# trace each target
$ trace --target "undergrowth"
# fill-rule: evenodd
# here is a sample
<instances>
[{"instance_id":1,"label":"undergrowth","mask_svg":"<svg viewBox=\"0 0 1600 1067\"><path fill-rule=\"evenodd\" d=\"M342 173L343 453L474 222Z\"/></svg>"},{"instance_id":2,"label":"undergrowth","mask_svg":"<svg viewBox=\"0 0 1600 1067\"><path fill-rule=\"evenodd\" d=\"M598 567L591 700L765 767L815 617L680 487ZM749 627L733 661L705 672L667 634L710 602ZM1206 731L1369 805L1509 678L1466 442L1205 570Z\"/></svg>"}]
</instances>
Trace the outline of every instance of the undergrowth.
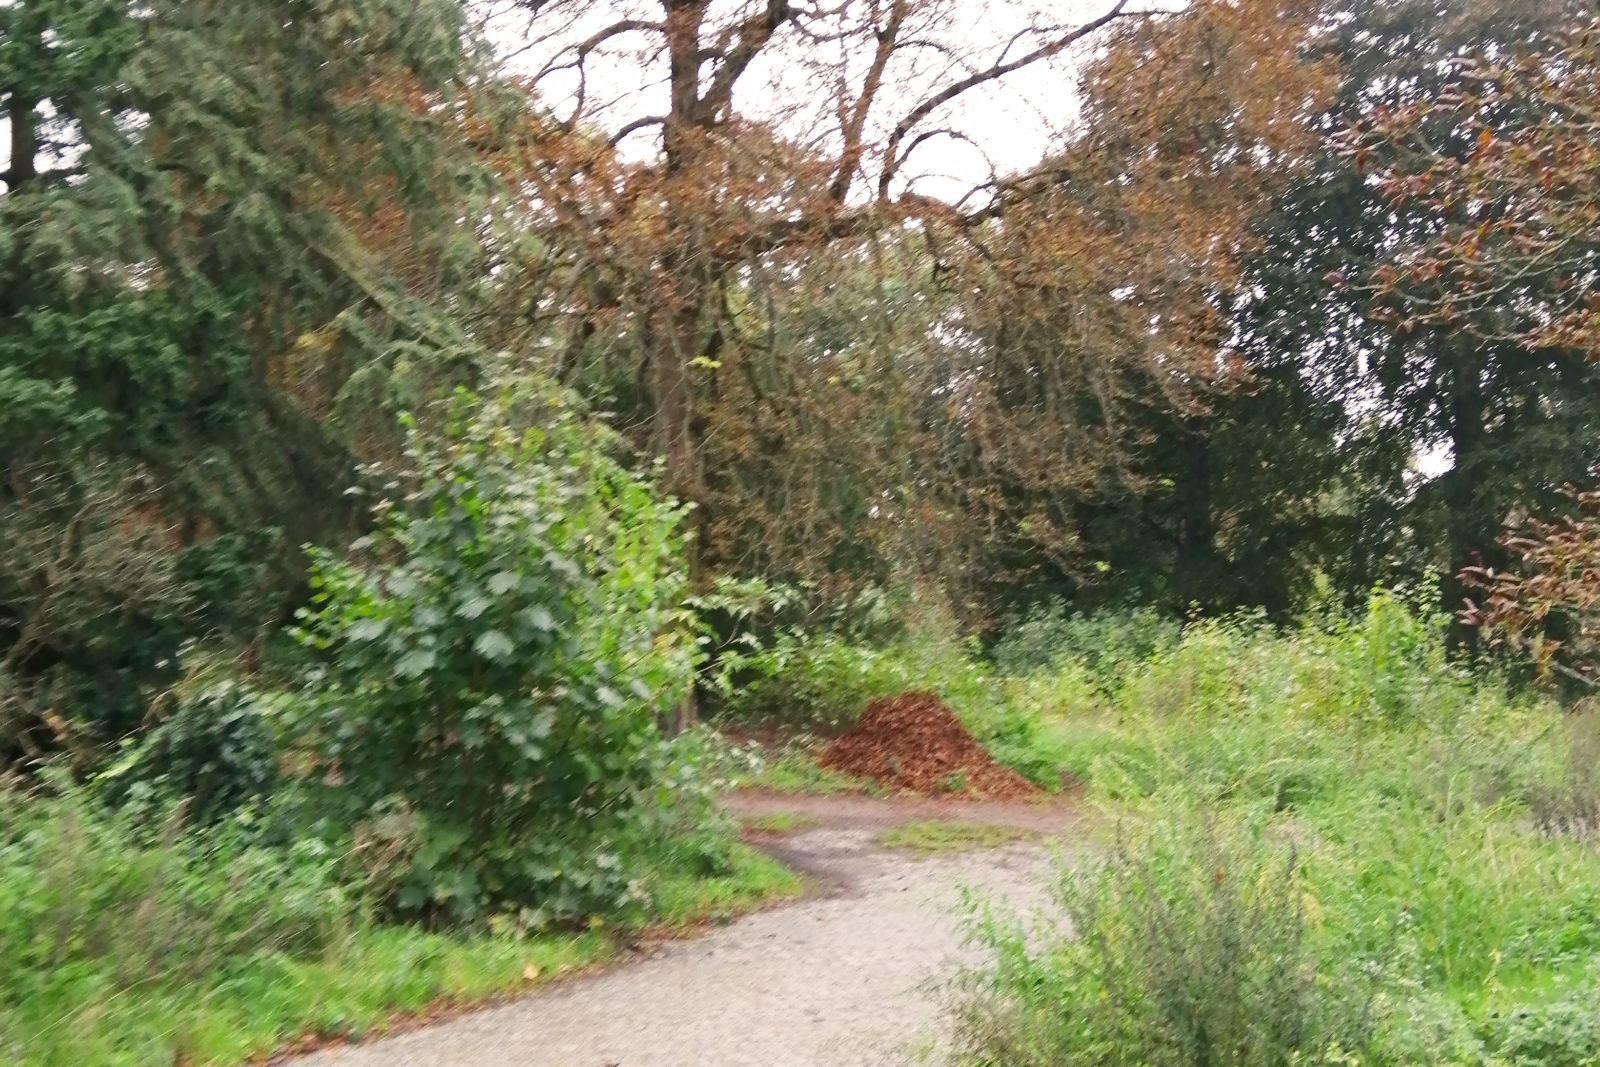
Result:
<instances>
[{"instance_id":1,"label":"undergrowth","mask_svg":"<svg viewBox=\"0 0 1600 1067\"><path fill-rule=\"evenodd\" d=\"M641 926L679 927L719 920L799 890L795 877L780 865L730 840L716 869L708 869L703 848L683 849L673 840L630 856L631 872L648 904L623 917L593 921L587 928L527 936L499 925L436 930L382 922L365 902L347 856L308 836L279 844L246 818L200 830L184 827L176 811L152 822L109 811L94 799L72 790L50 798L0 794L0 977L0 1061L20 1067L246 1062L305 1037L356 1039L382 1030L394 1019L447 1004L470 1004L605 961Z\"/></svg>"},{"instance_id":2,"label":"undergrowth","mask_svg":"<svg viewBox=\"0 0 1600 1067\"><path fill-rule=\"evenodd\" d=\"M1600 972L1600 859L1590 830L1600 757L1600 717L1569 711L1449 662L1438 622L1416 616L1397 597L1379 593L1361 618L1277 632L1249 619L1191 624L1180 641L1123 670L1111 688L1084 684L1089 670L1073 660L1002 680L1001 722L1028 700L1036 710L1017 754L1077 780L1119 829L1097 859L1060 869L1053 898L1054 925L981 912L976 929L994 962L969 977L959 1041L963 1063L984 1064L1590 1064L1600 1055L1600 1016L1594 996Z\"/></svg>"}]
</instances>

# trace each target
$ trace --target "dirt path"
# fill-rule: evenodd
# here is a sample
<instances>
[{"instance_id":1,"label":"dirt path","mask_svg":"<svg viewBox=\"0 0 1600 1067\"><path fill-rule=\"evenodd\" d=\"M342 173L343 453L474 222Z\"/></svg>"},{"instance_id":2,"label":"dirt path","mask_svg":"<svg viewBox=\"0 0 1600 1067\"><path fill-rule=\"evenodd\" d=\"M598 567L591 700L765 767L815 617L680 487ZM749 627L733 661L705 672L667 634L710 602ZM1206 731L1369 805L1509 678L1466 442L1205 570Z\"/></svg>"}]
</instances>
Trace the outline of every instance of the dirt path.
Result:
<instances>
[{"instance_id":1,"label":"dirt path","mask_svg":"<svg viewBox=\"0 0 1600 1067\"><path fill-rule=\"evenodd\" d=\"M815 826L772 843L772 850L823 882L822 895L739 921L696 940L666 944L647 959L563 983L514 1003L357 1048L334 1049L293 1062L300 1067L860 1067L914 1062L937 1045L942 1014L937 984L964 953L959 920L960 887L971 886L1024 906L1037 889L1046 851L1036 844L926 859L883 851L875 841L882 829L908 820L935 818L1049 830L1070 830L1074 818L1066 808L840 797L780 798L746 794L729 802L736 814L803 813Z\"/></svg>"}]
</instances>

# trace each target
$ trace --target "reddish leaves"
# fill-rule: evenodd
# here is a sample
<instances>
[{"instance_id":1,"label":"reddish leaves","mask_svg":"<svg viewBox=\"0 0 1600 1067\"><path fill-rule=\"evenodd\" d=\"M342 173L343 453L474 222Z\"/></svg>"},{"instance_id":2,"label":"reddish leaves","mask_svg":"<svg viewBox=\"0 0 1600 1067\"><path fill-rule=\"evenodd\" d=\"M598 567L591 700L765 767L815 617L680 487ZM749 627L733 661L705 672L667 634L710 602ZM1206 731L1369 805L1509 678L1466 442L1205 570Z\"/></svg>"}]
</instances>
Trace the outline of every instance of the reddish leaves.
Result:
<instances>
[{"instance_id":1,"label":"reddish leaves","mask_svg":"<svg viewBox=\"0 0 1600 1067\"><path fill-rule=\"evenodd\" d=\"M1462 578L1481 595L1481 603L1467 603L1461 620L1482 629L1492 645L1503 645L1527 654L1544 677L1557 674L1594 684L1600 681L1600 492L1568 490L1577 506L1577 515L1548 522L1532 521L1501 539L1503 546L1519 560L1515 572L1499 572L1473 566L1462 573Z\"/></svg>"},{"instance_id":2,"label":"reddish leaves","mask_svg":"<svg viewBox=\"0 0 1600 1067\"><path fill-rule=\"evenodd\" d=\"M1590 20L1577 27L1559 51L1494 62L1463 60L1455 67L1456 89L1377 116L1345 144L1360 166L1370 153L1390 161L1375 170L1376 186L1399 205L1431 215L1430 237L1400 247L1392 267L1379 269L1372 278L1376 316L1406 331L1425 324L1492 340L1512 339L1531 349L1563 350L1600 360L1600 311L1597 307L1594 268L1600 249L1600 101L1600 23ZM1449 128L1474 147L1467 151L1437 147L1437 129Z\"/></svg>"},{"instance_id":3,"label":"reddish leaves","mask_svg":"<svg viewBox=\"0 0 1600 1067\"><path fill-rule=\"evenodd\" d=\"M1037 793L1038 789L1011 769L996 763L934 693L915 692L870 703L854 730L832 741L819 760L820 766L870 779L888 788L925 793L961 792L976 797L1003 799L1027 797Z\"/></svg>"}]
</instances>

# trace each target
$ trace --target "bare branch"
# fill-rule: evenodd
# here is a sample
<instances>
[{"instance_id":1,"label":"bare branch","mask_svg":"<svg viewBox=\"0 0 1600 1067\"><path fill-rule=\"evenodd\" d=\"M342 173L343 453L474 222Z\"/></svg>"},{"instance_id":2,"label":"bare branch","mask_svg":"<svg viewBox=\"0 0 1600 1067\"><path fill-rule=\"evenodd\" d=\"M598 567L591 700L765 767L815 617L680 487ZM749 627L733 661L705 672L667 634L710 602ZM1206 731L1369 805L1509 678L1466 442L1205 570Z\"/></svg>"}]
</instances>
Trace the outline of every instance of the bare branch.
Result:
<instances>
[{"instance_id":1,"label":"bare branch","mask_svg":"<svg viewBox=\"0 0 1600 1067\"><path fill-rule=\"evenodd\" d=\"M738 42L720 63L699 103L699 118L702 123L710 122L730 105L734 86L754 59L782 25L794 18L794 10L786 0L768 0L765 10L728 31L736 36Z\"/></svg>"},{"instance_id":2,"label":"bare branch","mask_svg":"<svg viewBox=\"0 0 1600 1067\"><path fill-rule=\"evenodd\" d=\"M632 134L650 126L664 126L668 119L664 116L653 115L639 118L629 122L612 134L608 141L609 146L614 148Z\"/></svg>"},{"instance_id":3,"label":"bare branch","mask_svg":"<svg viewBox=\"0 0 1600 1067\"><path fill-rule=\"evenodd\" d=\"M900 146L915 126L935 111L976 87L996 81L1016 71L1059 54L1079 41L1128 15L1128 0L1118 0L1109 11L1097 18L1059 36L1014 60L998 62L988 68L952 83L912 108L895 127L887 141L878 191L880 199L887 199L889 187L909 153L909 149L902 151Z\"/></svg>"},{"instance_id":4,"label":"bare branch","mask_svg":"<svg viewBox=\"0 0 1600 1067\"><path fill-rule=\"evenodd\" d=\"M562 125L568 130L575 128L584 113L587 102L587 61L591 54L614 38L631 33L661 33L666 28L660 23L645 20L625 19L609 25L554 57L531 79L530 84L535 87L545 78L560 71L573 70L577 72L578 83L571 117ZM557 62L570 51L571 58L565 61Z\"/></svg>"},{"instance_id":5,"label":"bare branch","mask_svg":"<svg viewBox=\"0 0 1600 1067\"><path fill-rule=\"evenodd\" d=\"M835 177L830 187L830 196L837 201L844 201L862 157L862 135L866 120L881 88L885 70L896 49L899 34L909 7L908 0L894 0L886 25L876 32L877 45L860 92L843 130L843 150Z\"/></svg>"}]
</instances>

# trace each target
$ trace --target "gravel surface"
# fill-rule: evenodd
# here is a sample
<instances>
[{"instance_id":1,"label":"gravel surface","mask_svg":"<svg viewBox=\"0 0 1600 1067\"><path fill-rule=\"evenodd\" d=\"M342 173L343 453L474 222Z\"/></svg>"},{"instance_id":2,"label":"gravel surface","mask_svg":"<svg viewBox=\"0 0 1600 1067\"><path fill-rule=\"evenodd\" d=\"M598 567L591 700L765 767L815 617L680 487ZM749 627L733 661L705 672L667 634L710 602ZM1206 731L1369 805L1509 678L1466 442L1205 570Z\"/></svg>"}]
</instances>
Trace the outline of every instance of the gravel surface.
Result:
<instances>
[{"instance_id":1,"label":"gravel surface","mask_svg":"<svg viewBox=\"0 0 1600 1067\"><path fill-rule=\"evenodd\" d=\"M785 839L772 850L824 882L824 895L748 917L692 941L664 944L647 959L565 982L516 1002L359 1047L332 1049L290 1062L301 1067L859 1067L920 1062L937 1048L945 1000L939 988L965 953L960 926L960 889L967 885L1024 907L1034 895L1046 864L1045 850L1035 845L925 859L884 852L873 843L892 806L865 820L860 800L841 800L837 819ZM827 798L813 798L802 806L813 814L828 807Z\"/></svg>"}]
</instances>

